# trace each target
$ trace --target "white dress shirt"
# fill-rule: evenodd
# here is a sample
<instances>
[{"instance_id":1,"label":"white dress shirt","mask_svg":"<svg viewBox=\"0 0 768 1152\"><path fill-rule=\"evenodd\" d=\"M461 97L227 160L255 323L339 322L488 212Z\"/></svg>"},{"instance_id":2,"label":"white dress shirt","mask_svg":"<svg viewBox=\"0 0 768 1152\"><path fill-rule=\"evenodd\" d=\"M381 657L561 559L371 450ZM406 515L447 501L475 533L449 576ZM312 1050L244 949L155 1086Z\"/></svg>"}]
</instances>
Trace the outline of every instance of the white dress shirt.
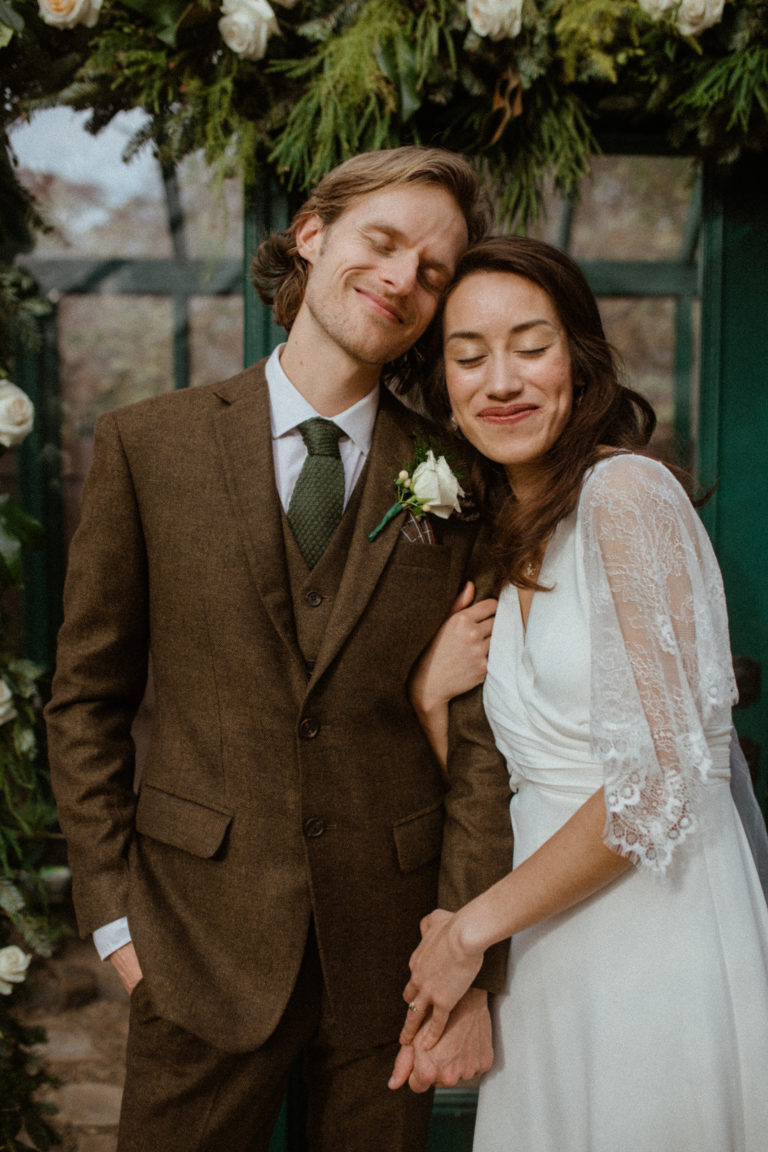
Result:
<instances>
[{"instance_id":1,"label":"white dress shirt","mask_svg":"<svg viewBox=\"0 0 768 1152\"><path fill-rule=\"evenodd\" d=\"M280 345L272 354L266 365L266 376L269 393L275 474L277 489L283 508L287 511L292 493L307 454L307 450L297 426L304 421L320 415L293 385L285 374L280 363L280 352L284 345ZM332 421L345 433L338 443L345 474L345 507L359 477L370 449L378 406L379 392L378 384L364 397L350 408L334 416Z\"/></svg>"},{"instance_id":2,"label":"white dress shirt","mask_svg":"<svg viewBox=\"0 0 768 1152\"><path fill-rule=\"evenodd\" d=\"M266 364L266 376L269 395L275 480L279 498L286 513L293 490L307 454L307 450L297 426L303 421L320 415L288 379L280 364L281 344L274 350ZM370 450L378 407L379 389L378 384L364 397L350 408L334 416L333 421L343 432L339 445L345 476L345 507L361 473ZM131 940L127 917L122 917L94 931L93 941L102 960Z\"/></svg>"}]
</instances>

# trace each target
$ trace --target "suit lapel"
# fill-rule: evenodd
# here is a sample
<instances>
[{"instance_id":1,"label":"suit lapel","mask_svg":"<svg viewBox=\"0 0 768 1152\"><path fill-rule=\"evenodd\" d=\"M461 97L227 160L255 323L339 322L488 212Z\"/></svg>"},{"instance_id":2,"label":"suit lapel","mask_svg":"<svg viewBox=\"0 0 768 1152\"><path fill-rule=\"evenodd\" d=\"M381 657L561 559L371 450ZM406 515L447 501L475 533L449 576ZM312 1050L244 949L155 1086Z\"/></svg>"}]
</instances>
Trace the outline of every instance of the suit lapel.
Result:
<instances>
[{"instance_id":1,"label":"suit lapel","mask_svg":"<svg viewBox=\"0 0 768 1152\"><path fill-rule=\"evenodd\" d=\"M402 527L402 517L396 517L372 543L367 536L376 527L395 500L394 480L399 470L409 463L414 453L414 442L405 412L383 387L370 453L363 476L364 487L351 543L331 615L315 665L310 687L332 662L364 612L396 544Z\"/></svg>"},{"instance_id":2,"label":"suit lapel","mask_svg":"<svg viewBox=\"0 0 768 1152\"><path fill-rule=\"evenodd\" d=\"M216 417L216 433L222 465L252 577L278 633L299 661L301 657L296 638L290 589L285 557L280 504L275 482L268 392L263 362L222 385L216 392L225 405Z\"/></svg>"}]
</instances>

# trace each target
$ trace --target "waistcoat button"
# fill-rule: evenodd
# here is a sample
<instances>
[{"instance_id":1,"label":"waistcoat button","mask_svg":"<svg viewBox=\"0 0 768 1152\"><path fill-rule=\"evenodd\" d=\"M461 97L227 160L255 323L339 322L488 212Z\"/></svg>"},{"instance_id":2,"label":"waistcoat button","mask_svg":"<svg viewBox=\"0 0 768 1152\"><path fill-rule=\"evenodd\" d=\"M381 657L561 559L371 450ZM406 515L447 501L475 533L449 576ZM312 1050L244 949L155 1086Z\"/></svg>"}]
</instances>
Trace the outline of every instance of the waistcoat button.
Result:
<instances>
[{"instance_id":1,"label":"waistcoat button","mask_svg":"<svg viewBox=\"0 0 768 1152\"><path fill-rule=\"evenodd\" d=\"M312 607L317 607L322 603L324 598L321 593L315 590L310 590L305 593L305 602Z\"/></svg>"},{"instance_id":2,"label":"waistcoat button","mask_svg":"<svg viewBox=\"0 0 768 1152\"><path fill-rule=\"evenodd\" d=\"M320 724L315 718L307 717L299 723L299 734L304 739L312 739L316 737L320 730Z\"/></svg>"},{"instance_id":3,"label":"waistcoat button","mask_svg":"<svg viewBox=\"0 0 768 1152\"><path fill-rule=\"evenodd\" d=\"M315 818L310 818L305 821L304 826L304 833L307 838L316 838L322 836L325 831L325 824L321 819Z\"/></svg>"}]
</instances>

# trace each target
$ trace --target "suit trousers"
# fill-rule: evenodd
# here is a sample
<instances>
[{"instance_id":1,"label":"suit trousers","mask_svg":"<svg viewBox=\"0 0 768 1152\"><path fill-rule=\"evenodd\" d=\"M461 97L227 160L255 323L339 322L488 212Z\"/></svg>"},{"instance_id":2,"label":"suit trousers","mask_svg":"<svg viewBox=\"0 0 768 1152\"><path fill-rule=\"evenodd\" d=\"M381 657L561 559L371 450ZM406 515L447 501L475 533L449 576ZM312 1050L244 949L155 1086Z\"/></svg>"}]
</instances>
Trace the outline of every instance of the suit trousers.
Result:
<instances>
[{"instance_id":1,"label":"suit trousers","mask_svg":"<svg viewBox=\"0 0 768 1152\"><path fill-rule=\"evenodd\" d=\"M332 1022L326 1018L323 984L314 933L311 929L299 977L282 1019L268 1041L254 1052L226 1053L155 1014L143 980L132 993L126 1076L118 1140L119 1152L267 1152L292 1068L300 1059L307 1094L307 1146L310 1152L418 1152L426 1148L433 1093L414 1094L407 1086L394 1093L386 1087L398 1048L397 1041L372 1049L353 1049L334 1042Z\"/></svg>"}]
</instances>

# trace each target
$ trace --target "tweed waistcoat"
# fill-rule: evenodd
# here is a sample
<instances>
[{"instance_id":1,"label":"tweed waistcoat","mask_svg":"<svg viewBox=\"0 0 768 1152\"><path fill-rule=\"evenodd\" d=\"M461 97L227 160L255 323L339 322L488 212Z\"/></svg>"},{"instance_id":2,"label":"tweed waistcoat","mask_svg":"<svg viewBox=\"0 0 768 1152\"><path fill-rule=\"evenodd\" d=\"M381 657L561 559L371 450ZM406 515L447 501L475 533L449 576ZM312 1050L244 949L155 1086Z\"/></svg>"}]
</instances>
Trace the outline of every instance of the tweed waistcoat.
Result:
<instances>
[{"instance_id":1,"label":"tweed waistcoat","mask_svg":"<svg viewBox=\"0 0 768 1152\"><path fill-rule=\"evenodd\" d=\"M287 517L283 511L282 524L287 568L292 600L297 642L306 663L308 675L312 670L331 616L336 592L340 584L354 529L365 479L365 470L357 482L341 521L325 552L313 569L309 568L300 551Z\"/></svg>"}]
</instances>

